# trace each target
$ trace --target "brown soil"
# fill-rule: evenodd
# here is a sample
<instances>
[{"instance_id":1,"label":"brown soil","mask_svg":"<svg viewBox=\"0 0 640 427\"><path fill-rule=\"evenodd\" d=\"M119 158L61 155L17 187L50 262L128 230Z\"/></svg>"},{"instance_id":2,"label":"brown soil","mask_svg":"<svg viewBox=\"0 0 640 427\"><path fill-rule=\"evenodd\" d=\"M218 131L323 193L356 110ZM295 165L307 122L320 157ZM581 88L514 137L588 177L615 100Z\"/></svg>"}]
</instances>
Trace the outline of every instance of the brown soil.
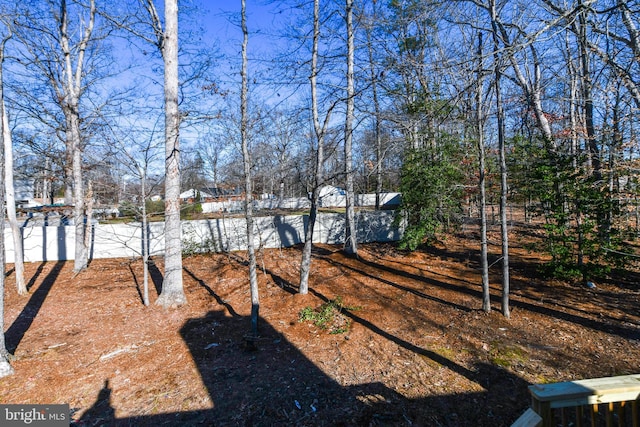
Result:
<instances>
[{"instance_id":1,"label":"brown soil","mask_svg":"<svg viewBox=\"0 0 640 427\"><path fill-rule=\"evenodd\" d=\"M311 425L509 426L529 405L528 384L640 372L640 281L636 272L596 284L595 288L540 279L536 269L542 258L521 248L523 239L531 239L532 230L520 226L511 238L511 320L499 314L500 262L492 266L493 313L482 313L477 243L471 232L450 237L438 247L410 253L400 252L392 244L371 244L360 247L360 259L346 258L337 247L319 246L314 253L309 295L296 295L300 249L267 250L259 253L260 338L249 340L251 306L244 253L193 256L184 260L184 285L189 304L175 310L141 304L142 269L140 260L94 260L88 270L74 277L71 262L35 263L27 266L30 296L17 296L11 271L7 282L5 317L7 344L17 359L12 362L16 374L0 380L0 403L69 403L75 425ZM309 322L299 322L299 312L306 307L316 308L340 296L344 309L334 320L347 332L332 334ZM161 259L152 268L152 302L157 296L162 268ZM497 261L499 248L492 245L491 263Z\"/></svg>"}]
</instances>

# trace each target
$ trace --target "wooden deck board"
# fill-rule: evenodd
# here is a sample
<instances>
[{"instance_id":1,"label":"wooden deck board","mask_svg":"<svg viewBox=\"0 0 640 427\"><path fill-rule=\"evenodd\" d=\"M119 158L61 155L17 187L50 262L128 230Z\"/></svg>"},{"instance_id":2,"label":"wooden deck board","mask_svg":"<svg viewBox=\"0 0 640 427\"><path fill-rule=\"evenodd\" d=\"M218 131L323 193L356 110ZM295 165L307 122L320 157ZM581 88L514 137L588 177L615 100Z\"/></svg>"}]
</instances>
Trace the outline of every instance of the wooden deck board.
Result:
<instances>
[{"instance_id":1,"label":"wooden deck board","mask_svg":"<svg viewBox=\"0 0 640 427\"><path fill-rule=\"evenodd\" d=\"M594 404L635 400L640 398L640 374L622 376L580 380L567 382L533 385L529 387L533 399L539 402L549 402L552 408L558 408L570 406L589 405Z\"/></svg>"},{"instance_id":2,"label":"wooden deck board","mask_svg":"<svg viewBox=\"0 0 640 427\"><path fill-rule=\"evenodd\" d=\"M599 404L610 404L604 408L607 426L612 426L614 421L615 402L621 402L618 406L618 423L623 422L625 402L631 402L632 412L632 422L634 427L638 427L638 404L640 400L640 374L580 380L546 384L537 384L529 387L532 398L532 409L542 417L542 423L545 427L554 425L554 417L552 409L575 407L577 411L577 422L581 425L581 418L582 408L589 407L591 412L591 424L595 425L599 410ZM560 414L564 418L564 410ZM562 420L565 426L566 421Z\"/></svg>"},{"instance_id":3,"label":"wooden deck board","mask_svg":"<svg viewBox=\"0 0 640 427\"><path fill-rule=\"evenodd\" d=\"M542 423L542 419L534 410L530 408L521 415L510 427L539 427Z\"/></svg>"}]
</instances>

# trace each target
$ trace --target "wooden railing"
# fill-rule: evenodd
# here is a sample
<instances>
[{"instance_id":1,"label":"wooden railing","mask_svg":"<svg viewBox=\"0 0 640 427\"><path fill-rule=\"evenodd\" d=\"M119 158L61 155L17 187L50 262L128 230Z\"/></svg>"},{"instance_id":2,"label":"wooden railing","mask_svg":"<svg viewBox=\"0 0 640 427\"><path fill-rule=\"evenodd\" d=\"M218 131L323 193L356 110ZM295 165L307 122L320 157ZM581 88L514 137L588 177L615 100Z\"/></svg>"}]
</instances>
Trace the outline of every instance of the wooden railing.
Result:
<instances>
[{"instance_id":1,"label":"wooden railing","mask_svg":"<svg viewBox=\"0 0 640 427\"><path fill-rule=\"evenodd\" d=\"M595 426L625 426L640 427L640 416L639 412L640 398L640 374L630 375L580 380L565 382L533 385L529 387L532 398L532 407L514 423L512 427L559 426L568 427Z\"/></svg>"}]
</instances>

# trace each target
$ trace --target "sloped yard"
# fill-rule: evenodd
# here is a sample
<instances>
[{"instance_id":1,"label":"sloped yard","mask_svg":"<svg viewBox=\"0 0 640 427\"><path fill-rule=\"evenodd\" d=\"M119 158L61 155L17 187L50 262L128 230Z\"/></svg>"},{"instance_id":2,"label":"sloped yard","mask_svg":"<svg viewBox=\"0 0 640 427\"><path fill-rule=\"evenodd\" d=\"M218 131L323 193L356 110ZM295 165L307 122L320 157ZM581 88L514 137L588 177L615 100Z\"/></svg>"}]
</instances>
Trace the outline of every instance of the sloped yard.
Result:
<instances>
[{"instance_id":1,"label":"sloped yard","mask_svg":"<svg viewBox=\"0 0 640 427\"><path fill-rule=\"evenodd\" d=\"M527 384L640 372L640 277L630 272L588 288L582 285L541 280L535 271L541 257L522 248L523 239L531 239L531 230L516 227L512 239L512 320L506 320L499 313L499 265L492 267L494 313L482 313L477 244L471 231L449 238L435 248L408 254L387 243L362 246L360 259L345 258L337 247L322 246L315 249L309 296L296 295L300 248L264 251L259 254L261 337L252 345L245 339L249 329L250 300L244 254L238 253L188 257L184 261L185 288L189 304L179 309L144 308L139 294L143 272L139 260L103 260L91 262L89 270L73 277L71 263L35 263L26 267L31 293L27 298L16 295L11 272L8 276L5 325L8 344L15 357L15 375L0 380L0 403L70 403L76 425L350 425L509 426L529 404ZM322 307L341 309L325 316L326 326L299 320L301 310L310 313ZM159 283L162 269L161 259L152 269L154 283ZM492 245L494 262L500 249ZM152 300L158 294L152 284Z\"/></svg>"}]
</instances>

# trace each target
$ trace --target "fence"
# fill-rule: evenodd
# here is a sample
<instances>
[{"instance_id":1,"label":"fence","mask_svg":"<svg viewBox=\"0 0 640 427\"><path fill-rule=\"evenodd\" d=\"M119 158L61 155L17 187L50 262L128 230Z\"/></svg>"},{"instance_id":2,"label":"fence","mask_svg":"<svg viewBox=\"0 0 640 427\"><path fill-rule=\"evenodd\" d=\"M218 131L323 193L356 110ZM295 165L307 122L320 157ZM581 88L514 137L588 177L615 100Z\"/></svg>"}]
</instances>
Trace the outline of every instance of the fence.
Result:
<instances>
[{"instance_id":1,"label":"fence","mask_svg":"<svg viewBox=\"0 0 640 427\"><path fill-rule=\"evenodd\" d=\"M193 221L183 221L182 226L183 249L188 252L225 251L241 250L246 248L246 221L242 217ZM25 262L64 260L74 259L75 233L73 226L22 227ZM142 252L141 223L129 223L127 224L96 224L93 228L90 249L90 258L129 258L139 256ZM308 215L292 215L288 216L255 217L255 246L270 248L289 247L303 242L308 222ZM358 242L375 242L395 241L400 238L402 230L393 224L394 218L394 211L361 211L356 216ZM344 214L320 214L317 219L313 239L315 243L338 244L343 243L345 228ZM164 252L164 222L149 223L149 254L161 256ZM6 262L12 263L15 257L10 230L5 229Z\"/></svg>"},{"instance_id":2,"label":"fence","mask_svg":"<svg viewBox=\"0 0 640 427\"><path fill-rule=\"evenodd\" d=\"M257 210L282 209L308 209L310 206L310 201L306 198L288 198L281 200L277 198L262 200L253 200L253 208ZM204 213L226 212L239 212L243 210L244 202L241 200L232 200L221 202L206 202L202 203L202 208ZM346 207L346 197L343 195L326 195L319 200L322 207ZM401 193L380 193L380 204L385 207L393 209L397 208L401 200ZM355 201L356 206L375 206L376 194L356 194Z\"/></svg>"}]
</instances>

